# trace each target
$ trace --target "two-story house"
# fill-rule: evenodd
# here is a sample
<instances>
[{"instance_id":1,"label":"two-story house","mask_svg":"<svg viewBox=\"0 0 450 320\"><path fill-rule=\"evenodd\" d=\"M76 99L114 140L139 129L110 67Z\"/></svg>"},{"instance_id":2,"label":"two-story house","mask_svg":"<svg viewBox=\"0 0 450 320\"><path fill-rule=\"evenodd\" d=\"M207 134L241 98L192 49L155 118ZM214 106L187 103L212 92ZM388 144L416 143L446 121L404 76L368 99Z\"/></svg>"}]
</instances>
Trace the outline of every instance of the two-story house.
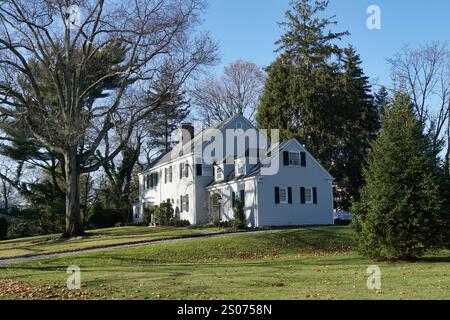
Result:
<instances>
[{"instance_id":1,"label":"two-story house","mask_svg":"<svg viewBox=\"0 0 450 320\"><path fill-rule=\"evenodd\" d=\"M188 220L192 224L203 224L215 220L228 221L234 218L234 204L238 201L242 202L248 225L256 227L267 226L309 225L333 224L333 197L332 186L333 178L297 140L293 139L266 147L266 137L241 115L236 115L214 126L194 135L193 127L189 125L182 126L179 145L172 151L160 157L139 175L140 196L134 210L134 218L137 222L142 219L144 207L170 201L178 219Z\"/></svg>"}]
</instances>

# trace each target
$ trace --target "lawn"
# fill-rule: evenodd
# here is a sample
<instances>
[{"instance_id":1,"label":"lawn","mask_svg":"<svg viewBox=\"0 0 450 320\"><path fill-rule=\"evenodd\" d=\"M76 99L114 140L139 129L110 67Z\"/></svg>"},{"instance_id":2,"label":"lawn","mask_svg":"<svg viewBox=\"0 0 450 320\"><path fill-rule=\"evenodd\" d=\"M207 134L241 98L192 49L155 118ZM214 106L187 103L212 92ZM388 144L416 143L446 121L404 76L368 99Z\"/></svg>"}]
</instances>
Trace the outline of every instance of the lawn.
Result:
<instances>
[{"instance_id":1,"label":"lawn","mask_svg":"<svg viewBox=\"0 0 450 320\"><path fill-rule=\"evenodd\" d=\"M371 261L354 252L351 230L347 227L315 227L254 234L244 234L215 238L195 239L130 248L37 260L0 267L0 298L74 298L103 299L298 299L450 299L450 251L441 251L413 263L383 263ZM68 265L78 265L81 270L82 291L69 291L64 288L67 278L66 270ZM381 269L382 290L374 291L367 289L367 267L376 263Z\"/></svg>"},{"instance_id":2,"label":"lawn","mask_svg":"<svg viewBox=\"0 0 450 320\"><path fill-rule=\"evenodd\" d=\"M198 235L207 232L216 232L219 230L213 229L202 232L192 229L184 229L169 227L154 227L154 228L139 226L131 226L127 227L101 229L88 231L88 237L82 237L68 240L60 239L60 235L53 235L39 236L0 241L0 258L8 258L22 256L77 250L128 243L135 243L150 240L154 240L192 235Z\"/></svg>"}]
</instances>

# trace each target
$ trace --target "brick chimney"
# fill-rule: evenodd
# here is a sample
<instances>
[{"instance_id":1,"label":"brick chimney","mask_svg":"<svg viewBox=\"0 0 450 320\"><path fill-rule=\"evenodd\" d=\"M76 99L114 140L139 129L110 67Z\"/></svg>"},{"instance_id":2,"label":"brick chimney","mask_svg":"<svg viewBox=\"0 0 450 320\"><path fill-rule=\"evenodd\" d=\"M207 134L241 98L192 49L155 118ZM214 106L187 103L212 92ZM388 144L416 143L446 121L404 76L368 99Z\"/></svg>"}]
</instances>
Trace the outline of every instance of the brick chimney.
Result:
<instances>
[{"instance_id":1,"label":"brick chimney","mask_svg":"<svg viewBox=\"0 0 450 320\"><path fill-rule=\"evenodd\" d=\"M183 123L179 129L179 142L181 146L183 146L188 143L193 139L194 135L194 128L192 124L190 123Z\"/></svg>"}]
</instances>

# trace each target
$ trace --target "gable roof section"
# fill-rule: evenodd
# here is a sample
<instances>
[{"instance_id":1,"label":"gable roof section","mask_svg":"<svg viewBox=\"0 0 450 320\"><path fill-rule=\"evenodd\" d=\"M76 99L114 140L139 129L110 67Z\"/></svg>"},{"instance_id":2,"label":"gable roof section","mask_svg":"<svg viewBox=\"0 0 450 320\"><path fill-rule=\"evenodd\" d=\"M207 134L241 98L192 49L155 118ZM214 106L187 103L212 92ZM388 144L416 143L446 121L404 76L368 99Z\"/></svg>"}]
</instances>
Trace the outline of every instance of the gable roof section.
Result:
<instances>
[{"instance_id":1,"label":"gable roof section","mask_svg":"<svg viewBox=\"0 0 450 320\"><path fill-rule=\"evenodd\" d=\"M210 187L218 185L225 184L231 182L237 182L240 180L245 179L256 176L260 174L261 168L268 166L259 162L248 170L247 174L235 177L235 170L233 169L224 180L220 181L213 181L205 187ZM298 144L303 151L306 152L321 169L328 179L335 180L326 169L316 160L314 156L313 156L301 145L297 139L294 138L283 142L279 146L279 155L292 143ZM276 155L272 155L272 149L269 152L269 159L271 159Z\"/></svg>"},{"instance_id":2,"label":"gable roof section","mask_svg":"<svg viewBox=\"0 0 450 320\"><path fill-rule=\"evenodd\" d=\"M199 140L203 140L203 144L210 142L212 136L215 130L222 130L226 128L228 124L229 124L236 119L240 119L248 123L251 127L255 128L252 123L241 114L237 114L211 127L205 129L200 132L194 136L193 140L194 146ZM171 161L178 157L179 153L183 151L183 155L190 154L194 152L191 150L187 152L182 149L188 149L185 147L181 147L178 143L173 150L161 155L152 162L143 172L150 170L155 167L162 165Z\"/></svg>"}]
</instances>

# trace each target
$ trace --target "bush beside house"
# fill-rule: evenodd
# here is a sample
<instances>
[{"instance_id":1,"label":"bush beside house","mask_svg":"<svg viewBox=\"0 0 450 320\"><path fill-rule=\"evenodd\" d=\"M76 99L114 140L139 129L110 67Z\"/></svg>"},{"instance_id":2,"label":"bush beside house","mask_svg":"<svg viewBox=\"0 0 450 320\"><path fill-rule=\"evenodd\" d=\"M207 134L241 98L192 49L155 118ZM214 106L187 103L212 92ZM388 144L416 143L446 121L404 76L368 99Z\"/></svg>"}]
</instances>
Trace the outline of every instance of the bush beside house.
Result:
<instances>
[{"instance_id":1,"label":"bush beside house","mask_svg":"<svg viewBox=\"0 0 450 320\"><path fill-rule=\"evenodd\" d=\"M0 240L2 240L6 238L7 237L8 229L9 224L8 223L6 219L2 217L1 219L0 217Z\"/></svg>"}]
</instances>

